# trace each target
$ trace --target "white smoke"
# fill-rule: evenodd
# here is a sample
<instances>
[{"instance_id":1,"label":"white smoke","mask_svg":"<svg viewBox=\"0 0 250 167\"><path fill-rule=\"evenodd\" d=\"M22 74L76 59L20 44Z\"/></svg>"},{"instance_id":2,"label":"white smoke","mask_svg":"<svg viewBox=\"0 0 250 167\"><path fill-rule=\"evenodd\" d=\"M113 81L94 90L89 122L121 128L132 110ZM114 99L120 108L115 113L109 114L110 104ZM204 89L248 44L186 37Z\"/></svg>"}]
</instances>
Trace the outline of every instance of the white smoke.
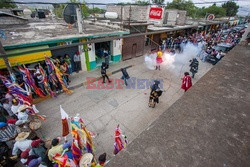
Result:
<instances>
[{"instance_id":1,"label":"white smoke","mask_svg":"<svg viewBox=\"0 0 250 167\"><path fill-rule=\"evenodd\" d=\"M200 43L197 45L195 45L191 43L188 43L183 46L183 52L179 53L178 52L174 54L170 53L165 51L163 54L163 63L161 64L161 68L174 68L182 66L188 63L191 59L195 58L199 55L202 50L203 45L204 44ZM155 53L153 54L147 54L145 57L145 63L148 69L153 70L155 70L156 62L156 58L157 54Z\"/></svg>"}]
</instances>

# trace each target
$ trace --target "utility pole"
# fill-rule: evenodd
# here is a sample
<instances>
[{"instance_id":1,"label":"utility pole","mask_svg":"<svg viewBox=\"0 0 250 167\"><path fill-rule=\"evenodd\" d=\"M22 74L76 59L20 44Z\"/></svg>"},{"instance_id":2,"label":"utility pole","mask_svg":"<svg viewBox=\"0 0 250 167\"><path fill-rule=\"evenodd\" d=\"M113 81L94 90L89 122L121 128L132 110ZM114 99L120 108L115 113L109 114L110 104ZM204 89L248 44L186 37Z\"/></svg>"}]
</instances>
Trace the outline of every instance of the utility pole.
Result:
<instances>
[{"instance_id":1,"label":"utility pole","mask_svg":"<svg viewBox=\"0 0 250 167\"><path fill-rule=\"evenodd\" d=\"M121 5L121 28L123 31L123 5Z\"/></svg>"},{"instance_id":2,"label":"utility pole","mask_svg":"<svg viewBox=\"0 0 250 167\"><path fill-rule=\"evenodd\" d=\"M83 33L82 17L82 15L81 10L79 6L78 5L76 9L77 21L78 27L78 31L80 34Z\"/></svg>"},{"instance_id":3,"label":"utility pole","mask_svg":"<svg viewBox=\"0 0 250 167\"><path fill-rule=\"evenodd\" d=\"M130 4L129 13L129 27L130 29L131 16L131 9L132 11L131 6Z\"/></svg>"},{"instance_id":4,"label":"utility pole","mask_svg":"<svg viewBox=\"0 0 250 167\"><path fill-rule=\"evenodd\" d=\"M15 78L13 72L13 71L8 60L7 56L5 55L6 53L0 40L0 53L2 57L3 55L3 59L7 69L11 77L12 81L16 80L13 78Z\"/></svg>"}]
</instances>

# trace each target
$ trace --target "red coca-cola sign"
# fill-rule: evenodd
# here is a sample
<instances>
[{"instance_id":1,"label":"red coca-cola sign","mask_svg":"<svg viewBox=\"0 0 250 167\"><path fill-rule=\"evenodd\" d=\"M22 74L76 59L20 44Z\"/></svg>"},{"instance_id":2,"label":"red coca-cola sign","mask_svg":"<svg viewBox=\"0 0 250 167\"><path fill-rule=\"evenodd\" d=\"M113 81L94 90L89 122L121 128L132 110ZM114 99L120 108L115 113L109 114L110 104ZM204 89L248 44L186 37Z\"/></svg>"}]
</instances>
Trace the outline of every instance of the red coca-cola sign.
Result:
<instances>
[{"instance_id":1,"label":"red coca-cola sign","mask_svg":"<svg viewBox=\"0 0 250 167\"><path fill-rule=\"evenodd\" d=\"M151 9L150 7L149 18L152 19L161 19L162 17L163 9L161 8L156 7L152 7Z\"/></svg>"}]
</instances>

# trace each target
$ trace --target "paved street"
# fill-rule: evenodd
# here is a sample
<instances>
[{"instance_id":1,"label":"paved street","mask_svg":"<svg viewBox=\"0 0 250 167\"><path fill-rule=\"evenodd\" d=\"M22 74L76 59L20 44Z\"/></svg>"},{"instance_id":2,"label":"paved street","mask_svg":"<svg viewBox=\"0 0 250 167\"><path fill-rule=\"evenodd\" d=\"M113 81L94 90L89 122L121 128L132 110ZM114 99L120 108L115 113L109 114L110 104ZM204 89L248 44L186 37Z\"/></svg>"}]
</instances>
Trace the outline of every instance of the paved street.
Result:
<instances>
[{"instance_id":1,"label":"paved street","mask_svg":"<svg viewBox=\"0 0 250 167\"><path fill-rule=\"evenodd\" d=\"M78 113L83 119L89 130L97 134L94 143L96 147L96 155L106 152L109 156L110 159L112 155L114 139L114 131L117 125L120 124L121 129L125 135L127 135L129 143L133 140L165 111L171 105L184 94L184 91L180 89L182 76L185 71L189 71L189 62L186 64L176 63L175 68L169 67L164 67L159 71L147 69L144 63L144 57L139 57L112 65L108 71L115 70L130 65L134 66L128 69L129 76L141 79L153 79L160 78L164 80L163 86L164 92L160 99L160 103L154 108L148 108L149 89L87 89L83 86L74 90L72 95L61 94L56 98L46 100L36 105L41 113L46 115L47 119L43 124L40 132L44 138L52 138L57 136L61 136L61 121L59 109L60 104L71 117ZM202 76L212 68L211 64L200 62L200 64L198 73L193 80L193 84L199 80ZM72 76L72 83L81 82L85 80L85 73L79 73ZM98 69L87 73L87 76L95 77L100 76L100 70ZM120 72L111 76L113 79L122 77Z\"/></svg>"}]
</instances>

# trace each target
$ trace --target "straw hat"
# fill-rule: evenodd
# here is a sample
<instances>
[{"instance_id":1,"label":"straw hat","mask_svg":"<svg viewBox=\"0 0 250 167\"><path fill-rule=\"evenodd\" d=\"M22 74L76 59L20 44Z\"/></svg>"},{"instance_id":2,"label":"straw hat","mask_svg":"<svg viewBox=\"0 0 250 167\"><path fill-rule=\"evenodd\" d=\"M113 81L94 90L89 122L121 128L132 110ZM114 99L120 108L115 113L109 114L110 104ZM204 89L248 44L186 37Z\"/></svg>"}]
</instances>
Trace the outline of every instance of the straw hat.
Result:
<instances>
[{"instance_id":1,"label":"straw hat","mask_svg":"<svg viewBox=\"0 0 250 167\"><path fill-rule=\"evenodd\" d=\"M31 108L27 105L22 105L18 108L17 112L20 112L28 108Z\"/></svg>"},{"instance_id":2,"label":"straw hat","mask_svg":"<svg viewBox=\"0 0 250 167\"><path fill-rule=\"evenodd\" d=\"M42 123L39 119L35 119L31 121L30 120L29 126L31 130L36 130L40 128L42 124Z\"/></svg>"},{"instance_id":3,"label":"straw hat","mask_svg":"<svg viewBox=\"0 0 250 167\"><path fill-rule=\"evenodd\" d=\"M90 153L85 153L81 158L80 163L79 161L79 166L82 167L87 167L87 165L91 164L93 157L94 156Z\"/></svg>"},{"instance_id":4,"label":"straw hat","mask_svg":"<svg viewBox=\"0 0 250 167\"><path fill-rule=\"evenodd\" d=\"M19 133L15 140L18 141L25 140L30 134L30 132L22 132L20 133Z\"/></svg>"}]
</instances>

